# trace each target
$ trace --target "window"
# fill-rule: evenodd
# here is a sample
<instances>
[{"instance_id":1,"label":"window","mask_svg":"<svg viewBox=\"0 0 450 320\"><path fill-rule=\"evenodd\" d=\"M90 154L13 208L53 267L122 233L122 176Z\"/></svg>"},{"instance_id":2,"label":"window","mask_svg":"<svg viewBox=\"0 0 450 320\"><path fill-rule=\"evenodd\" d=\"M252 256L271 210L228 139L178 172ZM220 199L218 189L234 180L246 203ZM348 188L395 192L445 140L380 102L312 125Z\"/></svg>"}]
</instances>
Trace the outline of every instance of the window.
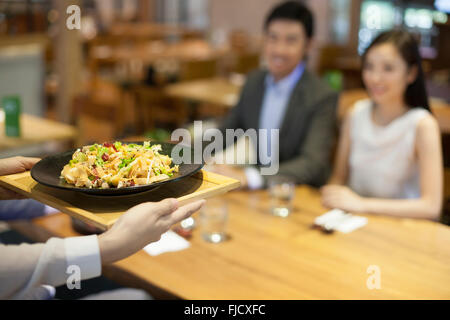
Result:
<instances>
[{"instance_id":1,"label":"window","mask_svg":"<svg viewBox=\"0 0 450 320\"><path fill-rule=\"evenodd\" d=\"M361 16L359 34L358 52L361 54L379 32L391 29L397 27L402 27L406 29L410 32L417 35L420 50L423 57L431 59L435 58L437 54L437 47L438 31L434 23L446 23L448 18L446 13L436 10L432 2L417 0L413 1L399 0L395 1L371 0L367 0L362 3L361 10ZM435 1L436 4L440 1ZM449 0L444 1L450 2Z\"/></svg>"}]
</instances>

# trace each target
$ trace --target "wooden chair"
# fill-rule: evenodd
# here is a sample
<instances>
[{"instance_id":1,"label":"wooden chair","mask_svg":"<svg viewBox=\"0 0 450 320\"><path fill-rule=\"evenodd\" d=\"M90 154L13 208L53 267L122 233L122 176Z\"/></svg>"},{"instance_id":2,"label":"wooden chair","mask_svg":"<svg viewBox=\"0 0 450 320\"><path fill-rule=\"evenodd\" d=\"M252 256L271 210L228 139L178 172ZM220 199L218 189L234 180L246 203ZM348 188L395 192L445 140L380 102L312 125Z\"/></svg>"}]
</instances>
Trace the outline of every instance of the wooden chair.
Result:
<instances>
[{"instance_id":1,"label":"wooden chair","mask_svg":"<svg viewBox=\"0 0 450 320\"><path fill-rule=\"evenodd\" d=\"M90 142L109 141L114 139L122 133L125 125L125 108L123 98L123 92L120 87L112 83L102 79L97 78L87 83L87 91L82 95L76 97L73 103L73 118L76 119L76 124L80 133L79 144L82 145Z\"/></svg>"},{"instance_id":2,"label":"wooden chair","mask_svg":"<svg viewBox=\"0 0 450 320\"><path fill-rule=\"evenodd\" d=\"M136 115L135 124L136 122L136 130L138 134L143 134L147 131L154 129L159 125L170 125L180 127L187 121L188 114L188 110L185 106L174 103L174 101L165 96L161 87L157 86L155 87L142 85L136 87L133 89L135 97Z\"/></svg>"},{"instance_id":3,"label":"wooden chair","mask_svg":"<svg viewBox=\"0 0 450 320\"><path fill-rule=\"evenodd\" d=\"M317 64L317 71L320 76L325 76L327 72L334 72L339 71L343 77L342 89L346 90L358 88L362 86L361 73L360 59L357 54L357 52L353 52L352 50L342 46L328 45L319 49L319 56Z\"/></svg>"},{"instance_id":4,"label":"wooden chair","mask_svg":"<svg viewBox=\"0 0 450 320\"><path fill-rule=\"evenodd\" d=\"M251 71L256 69L259 68L260 64L260 53L253 53L248 52L244 53L238 53L235 55L234 62L234 66L233 66L231 71L237 73L243 74L247 74Z\"/></svg>"},{"instance_id":5,"label":"wooden chair","mask_svg":"<svg viewBox=\"0 0 450 320\"><path fill-rule=\"evenodd\" d=\"M247 31L241 30L233 30L229 33L228 38L228 42L232 51L235 52L248 52L249 46L251 42L250 36Z\"/></svg>"},{"instance_id":6,"label":"wooden chair","mask_svg":"<svg viewBox=\"0 0 450 320\"><path fill-rule=\"evenodd\" d=\"M218 60L215 58L209 58L211 59L193 60L182 62L180 69L180 75L179 77L180 81L191 81L199 79L208 79L217 76L218 64ZM213 115L218 115L217 110L214 106L205 106L204 104L194 103L173 99L172 104L176 110L184 110L183 117L185 122L189 118L201 119Z\"/></svg>"},{"instance_id":7,"label":"wooden chair","mask_svg":"<svg viewBox=\"0 0 450 320\"><path fill-rule=\"evenodd\" d=\"M368 98L368 96L365 90L363 89L354 89L352 90L348 90L341 92L339 96L337 112L338 122L341 123L341 122L344 118L346 113L352 108L355 103L359 100Z\"/></svg>"},{"instance_id":8,"label":"wooden chair","mask_svg":"<svg viewBox=\"0 0 450 320\"><path fill-rule=\"evenodd\" d=\"M90 40L85 43L85 48L87 60L87 64L91 73L92 77L97 77L101 69L106 68L114 68L114 63L100 59L98 58L99 53L98 52L102 50L113 50L120 45L121 45L122 41L120 37L107 35L100 35Z\"/></svg>"},{"instance_id":9,"label":"wooden chair","mask_svg":"<svg viewBox=\"0 0 450 320\"><path fill-rule=\"evenodd\" d=\"M179 81L187 81L205 78L209 78L213 77L217 75L217 58L211 58L209 59L204 59L183 61L180 66Z\"/></svg>"}]
</instances>

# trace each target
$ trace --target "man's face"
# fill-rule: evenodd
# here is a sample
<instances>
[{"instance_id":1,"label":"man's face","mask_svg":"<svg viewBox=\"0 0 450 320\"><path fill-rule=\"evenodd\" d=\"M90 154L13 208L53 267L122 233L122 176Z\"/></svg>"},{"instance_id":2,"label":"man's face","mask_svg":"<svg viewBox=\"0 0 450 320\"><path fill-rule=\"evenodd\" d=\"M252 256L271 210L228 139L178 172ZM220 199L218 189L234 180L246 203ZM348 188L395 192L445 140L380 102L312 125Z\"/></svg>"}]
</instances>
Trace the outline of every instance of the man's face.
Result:
<instances>
[{"instance_id":1,"label":"man's face","mask_svg":"<svg viewBox=\"0 0 450 320\"><path fill-rule=\"evenodd\" d=\"M303 59L309 43L305 30L302 24L298 22L290 20L283 20L275 20L269 24L265 34L264 49L264 54L269 71L276 80L280 80L290 74Z\"/></svg>"}]
</instances>

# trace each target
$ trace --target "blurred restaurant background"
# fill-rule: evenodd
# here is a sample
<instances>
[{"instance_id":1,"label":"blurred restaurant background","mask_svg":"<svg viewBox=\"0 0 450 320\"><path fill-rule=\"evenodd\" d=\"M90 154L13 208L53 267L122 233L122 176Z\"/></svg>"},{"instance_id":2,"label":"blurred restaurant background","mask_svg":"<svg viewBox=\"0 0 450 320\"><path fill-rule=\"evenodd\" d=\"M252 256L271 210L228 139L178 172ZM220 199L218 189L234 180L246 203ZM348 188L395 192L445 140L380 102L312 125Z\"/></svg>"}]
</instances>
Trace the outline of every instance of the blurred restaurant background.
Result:
<instances>
[{"instance_id":1,"label":"blurred restaurant background","mask_svg":"<svg viewBox=\"0 0 450 320\"><path fill-rule=\"evenodd\" d=\"M0 145L0 156L5 157L18 154L41 156L75 146L118 139L139 139L168 140L173 128L190 127L194 120L208 120L213 127L235 104L248 72L263 65L261 50L263 38L263 22L271 8L281 1L274 0L7 0L0 2L0 98L13 95L19 98L23 115L21 139L3 139ZM446 166L450 166L448 140L446 133L450 131L450 83L450 23L448 16L450 5L448 0L306 0L316 19L314 43L307 61L309 69L323 77L332 88L341 92L338 112L340 116L357 100L366 95L362 85L360 73L360 55L378 32L396 27L404 27L416 35L420 45L432 108L443 132ZM81 8L81 29L69 30L66 24L71 15L66 8L75 4Z\"/></svg>"},{"instance_id":2,"label":"blurred restaurant background","mask_svg":"<svg viewBox=\"0 0 450 320\"><path fill-rule=\"evenodd\" d=\"M261 65L262 26L266 13L279 1L273 0L100 0L67 1L57 0L10 0L0 2L0 96L19 95L24 113L75 125L78 130L76 145L131 136L166 138L172 129L187 125L195 119L213 119L222 117L234 105L247 73ZM325 78L332 87L343 92L341 99L343 109L361 96L360 62L359 55L379 31L403 26L417 35L425 64L429 92L436 104L449 102L450 26L448 19L449 1L413 0L382 1L364 0L316 0L305 1L315 14L317 20L315 42L308 60L309 68ZM66 27L67 7L74 4L81 7L81 30L70 30Z\"/></svg>"}]
</instances>

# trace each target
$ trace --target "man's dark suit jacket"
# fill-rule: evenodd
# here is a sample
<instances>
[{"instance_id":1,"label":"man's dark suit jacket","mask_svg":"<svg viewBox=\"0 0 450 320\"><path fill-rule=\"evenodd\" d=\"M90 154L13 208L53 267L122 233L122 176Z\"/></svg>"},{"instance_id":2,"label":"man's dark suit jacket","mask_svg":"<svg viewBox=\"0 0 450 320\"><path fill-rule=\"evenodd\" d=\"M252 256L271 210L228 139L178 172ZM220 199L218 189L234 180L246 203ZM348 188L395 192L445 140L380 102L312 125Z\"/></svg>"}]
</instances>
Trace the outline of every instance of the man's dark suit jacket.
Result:
<instances>
[{"instance_id":1,"label":"man's dark suit jacket","mask_svg":"<svg viewBox=\"0 0 450 320\"><path fill-rule=\"evenodd\" d=\"M297 184L307 184L318 187L326 182L331 172L332 150L335 144L336 132L336 108L338 95L317 77L305 69L304 73L292 91L280 130L279 158L280 162L279 174L294 177ZM268 71L258 70L249 74L238 103L224 121L220 128L225 137L225 129L259 129L260 117L265 91L265 79ZM263 176L266 182L268 176Z\"/></svg>"}]
</instances>

